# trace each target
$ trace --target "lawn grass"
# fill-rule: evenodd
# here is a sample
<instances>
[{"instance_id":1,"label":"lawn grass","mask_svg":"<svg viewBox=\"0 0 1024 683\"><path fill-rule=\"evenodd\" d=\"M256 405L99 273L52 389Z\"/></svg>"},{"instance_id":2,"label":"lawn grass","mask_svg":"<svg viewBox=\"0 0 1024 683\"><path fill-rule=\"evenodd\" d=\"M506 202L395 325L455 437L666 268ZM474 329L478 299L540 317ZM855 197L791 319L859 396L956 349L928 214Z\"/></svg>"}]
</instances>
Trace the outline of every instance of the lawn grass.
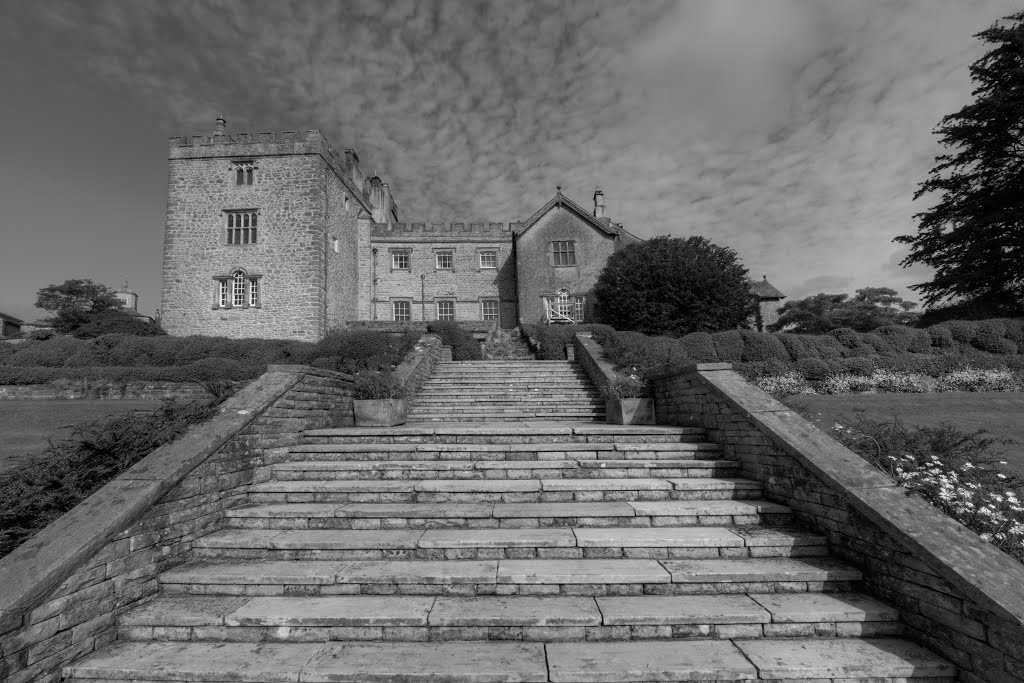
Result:
<instances>
[{"instance_id":1,"label":"lawn grass","mask_svg":"<svg viewBox=\"0 0 1024 683\"><path fill-rule=\"evenodd\" d=\"M1013 440L1018 443L995 446L993 450L1002 453L1007 472L1024 478L1024 394L1004 392L946 392L942 393L909 394L893 393L822 395L792 395L782 399L785 404L798 410L825 432L829 432L836 422L847 425L858 410L867 418L877 420L889 420L897 418L908 426L936 426L947 421L965 433L985 429L989 438Z\"/></svg>"},{"instance_id":2,"label":"lawn grass","mask_svg":"<svg viewBox=\"0 0 1024 683\"><path fill-rule=\"evenodd\" d=\"M69 436L67 427L84 423L106 416L122 413L131 410L143 410L150 411L160 406L160 401L120 400L13 400L0 402L0 471L12 466L28 457L37 456L45 450L48 438L60 439Z\"/></svg>"}]
</instances>

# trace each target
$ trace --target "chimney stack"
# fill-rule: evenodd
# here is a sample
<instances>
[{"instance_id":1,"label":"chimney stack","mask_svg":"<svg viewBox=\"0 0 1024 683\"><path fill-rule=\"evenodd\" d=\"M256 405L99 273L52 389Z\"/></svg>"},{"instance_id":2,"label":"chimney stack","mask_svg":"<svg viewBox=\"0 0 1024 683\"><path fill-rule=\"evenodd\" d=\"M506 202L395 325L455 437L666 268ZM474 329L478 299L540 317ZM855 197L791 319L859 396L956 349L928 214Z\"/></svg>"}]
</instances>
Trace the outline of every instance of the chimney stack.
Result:
<instances>
[{"instance_id":1,"label":"chimney stack","mask_svg":"<svg viewBox=\"0 0 1024 683\"><path fill-rule=\"evenodd\" d=\"M597 218L605 218L605 211L604 196L601 188L596 188L593 196L594 202L594 216Z\"/></svg>"},{"instance_id":2,"label":"chimney stack","mask_svg":"<svg viewBox=\"0 0 1024 683\"><path fill-rule=\"evenodd\" d=\"M216 120L216 129L214 135L222 136L226 134L226 121L223 115L219 115Z\"/></svg>"}]
</instances>

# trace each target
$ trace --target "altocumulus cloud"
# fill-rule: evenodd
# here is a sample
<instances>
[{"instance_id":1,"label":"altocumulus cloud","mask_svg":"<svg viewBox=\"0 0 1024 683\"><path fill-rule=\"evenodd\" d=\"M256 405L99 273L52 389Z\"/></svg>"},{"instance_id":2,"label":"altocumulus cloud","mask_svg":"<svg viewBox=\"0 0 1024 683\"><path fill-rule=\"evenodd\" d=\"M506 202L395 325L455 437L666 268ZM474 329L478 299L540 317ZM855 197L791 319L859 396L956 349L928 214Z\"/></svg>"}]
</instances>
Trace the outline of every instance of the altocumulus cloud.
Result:
<instances>
[{"instance_id":1,"label":"altocumulus cloud","mask_svg":"<svg viewBox=\"0 0 1024 683\"><path fill-rule=\"evenodd\" d=\"M18 30L45 30L62 49L80 53L79 68L146 98L160 128L171 134L208 132L218 112L236 129L320 128L337 147L356 147L367 172L377 171L392 186L403 220L514 220L524 218L550 197L556 184L586 205L595 184L605 188L610 214L641 236L701 234L738 250L754 276L764 273L791 296L873 285L906 286L928 275L894 268L894 235L914 231L912 215L925 207L910 198L940 150L931 131L941 118L970 101L968 67L984 50L972 35L1017 9L1009 0L820 1L792 0L694 0L690 2L285 2L84 2L20 4L8 18Z\"/></svg>"}]
</instances>

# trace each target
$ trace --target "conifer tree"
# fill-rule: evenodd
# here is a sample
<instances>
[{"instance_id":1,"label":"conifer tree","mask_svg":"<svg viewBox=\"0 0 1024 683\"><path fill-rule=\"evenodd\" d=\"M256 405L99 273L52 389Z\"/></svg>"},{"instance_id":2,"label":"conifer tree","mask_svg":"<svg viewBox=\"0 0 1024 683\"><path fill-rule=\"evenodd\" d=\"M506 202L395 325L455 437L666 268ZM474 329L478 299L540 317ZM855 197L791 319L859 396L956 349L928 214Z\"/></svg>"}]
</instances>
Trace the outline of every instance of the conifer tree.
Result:
<instances>
[{"instance_id":1,"label":"conifer tree","mask_svg":"<svg viewBox=\"0 0 1024 683\"><path fill-rule=\"evenodd\" d=\"M930 307L944 301L964 300L986 302L1009 309L1019 309L1024 292L1024 97L1024 11L1006 18L1012 25L995 24L974 36L996 46L970 66L971 80L978 85L972 93L976 100L956 113L944 117L934 132L941 137L942 144L958 151L936 157L936 165L914 195L915 201L925 193L942 192L941 199L933 208L913 216L920 221L917 234L897 236L894 240L911 246L909 254L900 264L906 267L919 262L936 269L932 281L913 285Z\"/></svg>"}]
</instances>

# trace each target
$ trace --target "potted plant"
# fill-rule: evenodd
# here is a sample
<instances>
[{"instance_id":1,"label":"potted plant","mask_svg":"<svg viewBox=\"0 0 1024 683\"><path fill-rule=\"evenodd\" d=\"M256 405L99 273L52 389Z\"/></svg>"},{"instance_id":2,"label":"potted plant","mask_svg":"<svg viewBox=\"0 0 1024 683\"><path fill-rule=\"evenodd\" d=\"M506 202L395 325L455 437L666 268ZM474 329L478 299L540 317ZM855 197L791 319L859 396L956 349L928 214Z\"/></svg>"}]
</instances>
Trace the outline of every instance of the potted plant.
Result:
<instances>
[{"instance_id":1,"label":"potted plant","mask_svg":"<svg viewBox=\"0 0 1024 683\"><path fill-rule=\"evenodd\" d=\"M645 382L635 375L617 376L608 387L606 391L606 422L613 424L655 424L654 399L647 396L648 388Z\"/></svg>"},{"instance_id":2,"label":"potted plant","mask_svg":"<svg viewBox=\"0 0 1024 683\"><path fill-rule=\"evenodd\" d=\"M404 387L388 373L376 371L362 371L355 376L353 399L355 426L391 426L405 424L407 416L407 405L404 395Z\"/></svg>"}]
</instances>

